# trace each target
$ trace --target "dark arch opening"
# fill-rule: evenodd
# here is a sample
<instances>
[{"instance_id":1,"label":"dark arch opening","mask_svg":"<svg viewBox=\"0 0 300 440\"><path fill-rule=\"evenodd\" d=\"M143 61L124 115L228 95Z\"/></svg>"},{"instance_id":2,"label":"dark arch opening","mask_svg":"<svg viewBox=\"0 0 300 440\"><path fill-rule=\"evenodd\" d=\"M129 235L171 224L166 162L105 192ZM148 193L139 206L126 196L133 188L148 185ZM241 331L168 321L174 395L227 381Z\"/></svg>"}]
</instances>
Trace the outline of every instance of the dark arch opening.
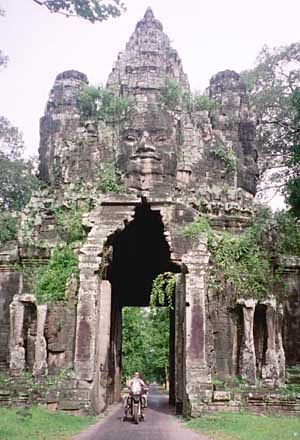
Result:
<instances>
[{"instance_id":1,"label":"dark arch opening","mask_svg":"<svg viewBox=\"0 0 300 440\"><path fill-rule=\"evenodd\" d=\"M111 337L109 361L109 374L108 404L120 399L122 336L122 307L126 306L139 307L145 307L149 306L153 279L159 274L166 272L180 272L180 267L171 261L170 250L164 234L164 227L159 210L153 210L148 203L144 202L136 207L133 220L127 224L124 230L115 234L109 238L107 245L112 247L112 258L107 270L106 275L112 286ZM174 354L175 350L174 343L174 311L170 312L170 339L169 348L170 356L169 367L170 401L174 401Z\"/></svg>"},{"instance_id":2,"label":"dark arch opening","mask_svg":"<svg viewBox=\"0 0 300 440\"><path fill-rule=\"evenodd\" d=\"M145 202L136 207L135 214L133 221L128 224L122 232L111 238L109 244L111 244L113 249L113 258L111 263L108 268L107 277L112 285L113 302L117 303L120 306L139 306L144 307L149 305L152 282L155 277L159 274L167 271L174 272L179 272L178 266L173 263L170 259L170 249L164 235L164 227L159 210L151 210L150 205Z\"/></svg>"}]
</instances>

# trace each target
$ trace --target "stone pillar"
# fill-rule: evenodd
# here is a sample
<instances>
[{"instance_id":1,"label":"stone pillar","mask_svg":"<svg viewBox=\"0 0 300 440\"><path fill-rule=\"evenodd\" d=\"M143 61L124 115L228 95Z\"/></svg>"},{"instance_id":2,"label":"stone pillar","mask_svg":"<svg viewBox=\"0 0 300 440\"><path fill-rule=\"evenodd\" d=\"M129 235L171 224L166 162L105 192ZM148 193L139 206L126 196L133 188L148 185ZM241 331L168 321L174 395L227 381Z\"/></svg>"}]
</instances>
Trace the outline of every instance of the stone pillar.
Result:
<instances>
[{"instance_id":1,"label":"stone pillar","mask_svg":"<svg viewBox=\"0 0 300 440\"><path fill-rule=\"evenodd\" d=\"M283 385L285 384L286 374L286 362L285 353L283 345L283 337L282 333L283 329L283 308L282 304L280 304L277 309L276 330L276 344L278 360L278 375L279 373L278 381L277 385Z\"/></svg>"},{"instance_id":2,"label":"stone pillar","mask_svg":"<svg viewBox=\"0 0 300 440\"><path fill-rule=\"evenodd\" d=\"M262 378L265 385L272 386L276 386L281 384L284 382L285 358L283 349L281 331L282 333L282 307L277 310L276 303L276 299L273 298L263 302L267 307L266 312L267 332L268 336L267 343L267 348L265 356L265 364L262 369Z\"/></svg>"},{"instance_id":3,"label":"stone pillar","mask_svg":"<svg viewBox=\"0 0 300 440\"><path fill-rule=\"evenodd\" d=\"M82 380L92 381L94 373L95 349L95 327L96 323L95 302L95 296L98 289L98 284L97 275L96 275L90 271L80 275L80 287L78 295L77 316L76 341L75 352L75 358L74 365L77 379Z\"/></svg>"},{"instance_id":4,"label":"stone pillar","mask_svg":"<svg viewBox=\"0 0 300 440\"><path fill-rule=\"evenodd\" d=\"M121 307L118 307L114 314L114 345L113 349L114 361L114 391L113 402L117 402L121 400L121 392L120 388L121 384L121 352L122 330L122 311Z\"/></svg>"},{"instance_id":5,"label":"stone pillar","mask_svg":"<svg viewBox=\"0 0 300 440\"><path fill-rule=\"evenodd\" d=\"M175 352L174 354L175 360L174 364L175 376L174 380L175 384L175 408L177 414L183 414L186 397L186 390L185 377L186 373L185 369L186 357L186 346L185 309L185 302L186 291L185 274L181 273L176 275L175 304L175 328L173 333L175 333ZM171 393L171 386L170 388L170 395Z\"/></svg>"},{"instance_id":6,"label":"stone pillar","mask_svg":"<svg viewBox=\"0 0 300 440\"><path fill-rule=\"evenodd\" d=\"M183 256L183 261L187 268L186 281L186 299L187 303L186 310L186 390L191 406L191 415L200 413L202 404L201 399L201 391L207 387L211 380L206 361L206 322L205 299L206 291L205 278L207 271L209 257L206 246L206 242L203 237L203 240L198 242L194 249Z\"/></svg>"},{"instance_id":7,"label":"stone pillar","mask_svg":"<svg viewBox=\"0 0 300 440\"><path fill-rule=\"evenodd\" d=\"M33 376L48 375L47 354L47 346L46 341L44 335L45 329L45 325L47 314L47 305L37 305L37 331L35 343L35 361L33 367Z\"/></svg>"},{"instance_id":8,"label":"stone pillar","mask_svg":"<svg viewBox=\"0 0 300 440\"><path fill-rule=\"evenodd\" d=\"M23 373L25 366L25 352L23 334L24 310L24 305L20 301L20 295L15 295L11 304L10 305L10 326L9 361L9 369L10 375L15 376L19 376Z\"/></svg>"},{"instance_id":9,"label":"stone pillar","mask_svg":"<svg viewBox=\"0 0 300 440\"><path fill-rule=\"evenodd\" d=\"M91 397L92 405L95 412L98 413L104 410L107 404L107 400L109 357L110 340L111 320L111 285L109 281L103 279L100 283L97 305L97 316L96 339L95 366L95 372Z\"/></svg>"},{"instance_id":10,"label":"stone pillar","mask_svg":"<svg viewBox=\"0 0 300 440\"><path fill-rule=\"evenodd\" d=\"M253 299L241 299L237 302L243 306L243 335L244 337L242 350L241 359L242 364L240 369L242 378L249 384L255 385L256 381L256 359L253 330L255 309L257 301Z\"/></svg>"}]
</instances>

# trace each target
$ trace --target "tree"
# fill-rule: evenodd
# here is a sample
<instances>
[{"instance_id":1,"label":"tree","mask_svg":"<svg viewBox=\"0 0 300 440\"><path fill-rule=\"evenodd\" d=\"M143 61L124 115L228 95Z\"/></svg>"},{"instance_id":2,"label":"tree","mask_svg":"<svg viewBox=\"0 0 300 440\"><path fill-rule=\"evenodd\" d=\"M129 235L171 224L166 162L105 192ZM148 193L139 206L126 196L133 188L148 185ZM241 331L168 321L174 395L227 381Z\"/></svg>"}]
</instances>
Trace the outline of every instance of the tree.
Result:
<instances>
[{"instance_id":1,"label":"tree","mask_svg":"<svg viewBox=\"0 0 300 440\"><path fill-rule=\"evenodd\" d=\"M289 157L287 161L287 165L289 172L289 176L287 180L285 191L286 195L286 200L291 208L292 213L298 220L300 217L300 89L296 89L293 93L291 97L291 102L293 113L293 119L291 124L288 130L291 143L291 149Z\"/></svg>"},{"instance_id":2,"label":"tree","mask_svg":"<svg viewBox=\"0 0 300 440\"><path fill-rule=\"evenodd\" d=\"M83 18L93 23L97 21L101 22L113 17L118 17L125 9L124 4L119 0L112 0L108 1L100 0L32 0L38 5L46 7L51 13L59 13L68 17L74 17L72 16Z\"/></svg>"},{"instance_id":3,"label":"tree","mask_svg":"<svg viewBox=\"0 0 300 440\"><path fill-rule=\"evenodd\" d=\"M133 307L125 307L123 309L122 320L123 318L122 327L122 375L124 380L132 376L135 371L140 371L144 378L145 372L146 342L145 338L146 336L145 323L146 321L142 309Z\"/></svg>"},{"instance_id":4,"label":"tree","mask_svg":"<svg viewBox=\"0 0 300 440\"><path fill-rule=\"evenodd\" d=\"M281 188L285 187L291 175L290 161L292 150L294 125L293 118L295 109L292 100L293 93L300 87L300 41L289 45L271 49L265 46L259 54L254 69L246 71L241 74L250 95L250 102L257 118L257 139L260 156L259 160L261 176L268 173L272 176L267 180L266 186ZM268 172L272 168L272 173Z\"/></svg>"},{"instance_id":5,"label":"tree","mask_svg":"<svg viewBox=\"0 0 300 440\"><path fill-rule=\"evenodd\" d=\"M147 345L146 370L151 380L166 383L168 382L169 368L169 315L170 311L169 307L152 307L149 313L147 323Z\"/></svg>"},{"instance_id":6,"label":"tree","mask_svg":"<svg viewBox=\"0 0 300 440\"><path fill-rule=\"evenodd\" d=\"M143 378L147 381L151 381L166 382L168 378L169 350L169 307L155 307L147 308L123 307L122 356L122 372L123 380L132 376L135 371L141 371Z\"/></svg>"},{"instance_id":7,"label":"tree","mask_svg":"<svg viewBox=\"0 0 300 440\"><path fill-rule=\"evenodd\" d=\"M300 87L300 41L287 46L271 49L266 46L262 49L257 59L255 68L241 73L241 75L246 84L250 97L251 104L257 118L258 138L258 145L259 151L272 158L279 154L281 158L283 153L290 150L290 140L286 130L291 125L292 109L291 94Z\"/></svg>"},{"instance_id":8,"label":"tree","mask_svg":"<svg viewBox=\"0 0 300 440\"><path fill-rule=\"evenodd\" d=\"M33 172L33 160L24 160L22 156L24 149L24 143L22 135L19 130L15 127L4 117L0 115L0 211L9 210L20 210L29 201L32 190L38 187L38 181Z\"/></svg>"}]
</instances>

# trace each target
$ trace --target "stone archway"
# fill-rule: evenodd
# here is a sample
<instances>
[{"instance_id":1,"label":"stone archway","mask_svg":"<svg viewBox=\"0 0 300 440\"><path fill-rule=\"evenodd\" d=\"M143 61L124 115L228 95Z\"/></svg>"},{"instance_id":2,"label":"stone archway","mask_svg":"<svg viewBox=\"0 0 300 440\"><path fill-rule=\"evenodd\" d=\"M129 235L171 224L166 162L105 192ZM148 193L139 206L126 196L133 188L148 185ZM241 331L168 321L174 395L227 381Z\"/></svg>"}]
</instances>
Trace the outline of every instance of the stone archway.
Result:
<instances>
[{"instance_id":1,"label":"stone archway","mask_svg":"<svg viewBox=\"0 0 300 440\"><path fill-rule=\"evenodd\" d=\"M91 405L97 413L120 397L120 386L121 310L122 306L148 306L152 281L157 274L167 271L178 273L175 300L175 312L171 322L170 361L170 401L176 404L178 412L189 412L198 406L199 391L203 384L210 382L206 364L205 315L205 276L208 258L205 242L201 241L183 244L182 238L178 236L178 223L182 217L186 218L190 214L179 205L168 202L148 202L144 200L119 197L102 202L101 206L88 214L85 223L91 229L80 255L80 285L78 297L75 360L75 372L77 380L86 382L90 395Z\"/></svg>"}]
</instances>

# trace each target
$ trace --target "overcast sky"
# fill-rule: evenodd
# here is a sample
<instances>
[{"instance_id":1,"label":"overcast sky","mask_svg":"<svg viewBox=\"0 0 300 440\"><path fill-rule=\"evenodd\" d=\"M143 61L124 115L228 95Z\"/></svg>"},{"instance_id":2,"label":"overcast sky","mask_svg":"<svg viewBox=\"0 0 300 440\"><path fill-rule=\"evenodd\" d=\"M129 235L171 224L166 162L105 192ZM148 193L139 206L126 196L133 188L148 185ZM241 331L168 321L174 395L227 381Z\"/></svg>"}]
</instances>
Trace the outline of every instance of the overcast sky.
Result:
<instances>
[{"instance_id":1,"label":"overcast sky","mask_svg":"<svg viewBox=\"0 0 300 440\"><path fill-rule=\"evenodd\" d=\"M10 58L8 67L0 72L0 114L5 116L23 131L28 154L37 153L39 138L39 119L43 114L46 101L56 75L64 70L75 69L86 73L91 83L105 83L119 51L123 50L138 20L142 18L147 7L151 6L156 17L162 22L164 29L183 62L184 70L188 75L192 89L205 89L211 76L221 70L228 69L240 71L251 67L261 47L266 44L272 47L287 44L299 40L300 0L188 0L184 1L170 0L124 0L128 9L122 17L103 23L91 24L83 20L52 14L31 0L0 0L0 6L6 10L6 17L0 19L0 47Z\"/></svg>"}]
</instances>

